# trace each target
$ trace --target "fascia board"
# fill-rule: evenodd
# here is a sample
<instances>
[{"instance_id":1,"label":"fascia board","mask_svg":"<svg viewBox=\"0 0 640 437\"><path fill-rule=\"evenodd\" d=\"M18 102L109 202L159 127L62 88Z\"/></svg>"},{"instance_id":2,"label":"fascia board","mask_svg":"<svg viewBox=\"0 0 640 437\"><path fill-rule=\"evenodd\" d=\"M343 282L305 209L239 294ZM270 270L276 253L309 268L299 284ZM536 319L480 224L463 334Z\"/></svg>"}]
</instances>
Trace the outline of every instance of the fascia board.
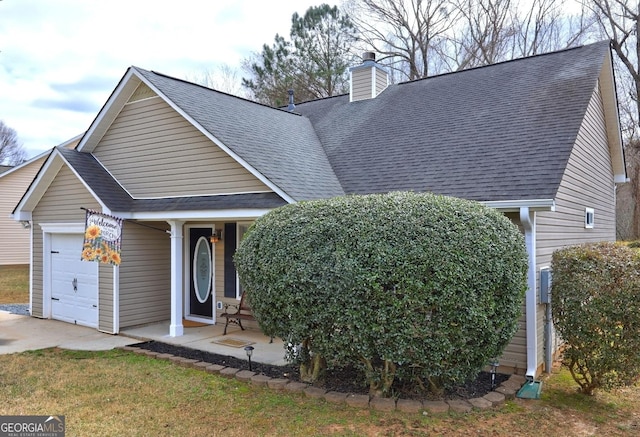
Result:
<instances>
[{"instance_id":1,"label":"fascia board","mask_svg":"<svg viewBox=\"0 0 640 437\"><path fill-rule=\"evenodd\" d=\"M31 220L31 213L44 194L63 164L62 160L60 159L61 155L56 149L52 149L49 156L36 176L20 201L13 211L14 220Z\"/></svg>"},{"instance_id":2,"label":"fascia board","mask_svg":"<svg viewBox=\"0 0 640 437\"><path fill-rule=\"evenodd\" d=\"M40 159L41 159L51 153L51 149L47 150L47 151L43 152L20 164L15 166L8 170L2 173L0 173L0 178L6 177L7 176L31 164Z\"/></svg>"},{"instance_id":3,"label":"fascia board","mask_svg":"<svg viewBox=\"0 0 640 437\"><path fill-rule=\"evenodd\" d=\"M139 76L136 74L134 66L129 68L112 93L80 141L76 149L77 151L93 152L98 143L102 138L133 93L141 82Z\"/></svg>"},{"instance_id":4,"label":"fascia board","mask_svg":"<svg viewBox=\"0 0 640 437\"><path fill-rule=\"evenodd\" d=\"M606 130L610 151L615 183L622 183L626 182L626 170L621 130L614 72L612 59L611 50L607 50L607 54L599 77L599 83L601 91L604 110Z\"/></svg>"},{"instance_id":5,"label":"fascia board","mask_svg":"<svg viewBox=\"0 0 640 437\"><path fill-rule=\"evenodd\" d=\"M219 147L254 176L289 203L295 203L295 199L290 196L242 158L234 152L220 140L201 125L165 95L151 82L141 75L137 77L148 86L177 112L196 128L211 141Z\"/></svg>"},{"instance_id":6,"label":"fascia board","mask_svg":"<svg viewBox=\"0 0 640 437\"><path fill-rule=\"evenodd\" d=\"M61 159L65 164L82 184L83 186L99 204L102 209L102 212L109 214L109 209L99 197L92 189L77 172L73 166L66 160L62 154L58 153Z\"/></svg>"},{"instance_id":7,"label":"fascia board","mask_svg":"<svg viewBox=\"0 0 640 437\"><path fill-rule=\"evenodd\" d=\"M42 169L36 177L30 187L14 210L13 215L14 220L31 220L33 211L38 203L44 195L57 174L62 167L62 165L66 165L74 174L91 195L98 202L105 213L109 213L109 209L96 194L86 183L64 157L57 149L53 149L51 156L45 163Z\"/></svg>"},{"instance_id":8,"label":"fascia board","mask_svg":"<svg viewBox=\"0 0 640 437\"><path fill-rule=\"evenodd\" d=\"M496 201L482 201L481 203L486 206L497 209L503 212L519 212L521 208L529 208L530 211L555 211L555 199L533 199L531 200L518 200Z\"/></svg>"},{"instance_id":9,"label":"fascia board","mask_svg":"<svg viewBox=\"0 0 640 437\"><path fill-rule=\"evenodd\" d=\"M264 215L273 209L258 208L253 209L237 209L215 210L183 211L168 211L146 212L112 211L111 214L125 219L158 221L175 220L191 220L196 221L225 219L223 220L239 220L254 219Z\"/></svg>"}]
</instances>

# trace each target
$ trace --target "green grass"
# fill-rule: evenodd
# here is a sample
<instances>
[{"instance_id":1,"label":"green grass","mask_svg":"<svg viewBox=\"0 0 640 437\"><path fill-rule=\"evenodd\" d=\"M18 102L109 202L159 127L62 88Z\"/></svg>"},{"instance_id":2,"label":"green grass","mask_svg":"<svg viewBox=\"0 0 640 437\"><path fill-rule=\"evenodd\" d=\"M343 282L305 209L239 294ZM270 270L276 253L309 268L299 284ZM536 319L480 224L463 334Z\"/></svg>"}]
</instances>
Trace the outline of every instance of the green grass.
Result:
<instances>
[{"instance_id":1,"label":"green grass","mask_svg":"<svg viewBox=\"0 0 640 437\"><path fill-rule=\"evenodd\" d=\"M29 265L15 265L11 266L3 265L0 268L0 304L7 303L29 303Z\"/></svg>"},{"instance_id":2,"label":"green grass","mask_svg":"<svg viewBox=\"0 0 640 437\"><path fill-rule=\"evenodd\" d=\"M286 392L281 392L174 365L169 362L119 350L102 352L47 350L0 356L0 415L66 415L69 436L155 435L182 436L300 436L304 435L371 436L490 435L494 436L637 435L640 431L640 388L636 387L589 397L579 394L566 371L562 371L545 380L541 400L511 400L500 408L463 414L425 415L419 413L385 412L353 408Z\"/></svg>"},{"instance_id":3,"label":"green grass","mask_svg":"<svg viewBox=\"0 0 640 437\"><path fill-rule=\"evenodd\" d=\"M501 408L462 414L427 415L357 409L307 398L303 395L278 392L195 370L176 366L168 362L119 350L96 352L48 349L0 356L0 415L66 415L67 436L159 435L166 436L426 436L490 435L495 437L518 436L558 436L579 435L640 436L640 387L633 387L588 397L577 392L577 387L566 369L544 378L541 400L509 400ZM28 303L28 267L0 266L0 303Z\"/></svg>"}]
</instances>

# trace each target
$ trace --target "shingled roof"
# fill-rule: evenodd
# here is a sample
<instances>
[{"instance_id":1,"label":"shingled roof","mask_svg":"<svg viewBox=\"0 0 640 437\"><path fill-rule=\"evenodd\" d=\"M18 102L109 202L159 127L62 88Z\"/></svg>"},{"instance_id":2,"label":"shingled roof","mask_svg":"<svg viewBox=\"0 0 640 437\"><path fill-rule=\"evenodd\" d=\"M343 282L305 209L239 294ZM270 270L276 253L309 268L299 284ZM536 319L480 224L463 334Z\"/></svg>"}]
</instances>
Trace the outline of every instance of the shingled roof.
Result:
<instances>
[{"instance_id":1,"label":"shingled roof","mask_svg":"<svg viewBox=\"0 0 640 437\"><path fill-rule=\"evenodd\" d=\"M374 99L350 102L347 95L298 104L295 110L311 121L345 193L362 194L403 190L426 191L480 201L554 199L609 48L607 41L581 47L390 86Z\"/></svg>"},{"instance_id":2,"label":"shingled roof","mask_svg":"<svg viewBox=\"0 0 640 437\"><path fill-rule=\"evenodd\" d=\"M118 186L112 191L97 188L118 210L143 211L214 208L221 208L234 202L256 202L264 207L276 207L286 202L324 198L347 194L361 194L408 190L434 193L487 202L554 200L566 166L610 48L607 41L576 48L393 85L373 99L350 102L349 94L297 104L295 113L270 107L137 67L131 67L125 78L135 76L144 81L193 122L197 127L270 184L280 196L215 199L209 198L134 200ZM64 155L93 187L93 181L106 187L117 183L96 180L101 176L113 179L106 171L82 172L81 167L102 166L92 157L79 157L63 151ZM107 128L110 120L99 115L98 119ZM118 92L110 100L120 98Z\"/></svg>"},{"instance_id":3,"label":"shingled roof","mask_svg":"<svg viewBox=\"0 0 640 437\"><path fill-rule=\"evenodd\" d=\"M275 193L254 193L170 198L148 199L133 199L117 182L95 158L92 154L66 149L61 147L57 149L67 162L91 188L95 194L111 211L124 212L139 212L212 210L219 210L241 208L276 208L287 203Z\"/></svg>"},{"instance_id":4,"label":"shingled roof","mask_svg":"<svg viewBox=\"0 0 640 437\"><path fill-rule=\"evenodd\" d=\"M157 89L205 129L242 159L296 200L333 197L344 193L328 161L322 145L308 119L299 115L273 108L150 71L133 67Z\"/></svg>"}]
</instances>

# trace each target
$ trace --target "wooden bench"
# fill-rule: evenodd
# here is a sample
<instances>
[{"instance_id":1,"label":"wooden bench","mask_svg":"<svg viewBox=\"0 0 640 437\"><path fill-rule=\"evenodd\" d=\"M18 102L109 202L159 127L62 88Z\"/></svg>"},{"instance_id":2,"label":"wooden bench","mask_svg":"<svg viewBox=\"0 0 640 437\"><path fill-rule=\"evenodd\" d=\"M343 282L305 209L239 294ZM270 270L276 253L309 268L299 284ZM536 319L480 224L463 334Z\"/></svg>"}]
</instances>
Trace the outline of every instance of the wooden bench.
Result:
<instances>
[{"instance_id":1,"label":"wooden bench","mask_svg":"<svg viewBox=\"0 0 640 437\"><path fill-rule=\"evenodd\" d=\"M247 293L243 293L239 304L224 304L224 311L221 315L221 317L225 317L226 321L224 330L223 335L226 335L229 323L233 323L238 325L242 330L246 330L242 325L242 320L256 321L251 312L251 308L245 300ZM229 309L234 307L235 311L231 310Z\"/></svg>"}]
</instances>

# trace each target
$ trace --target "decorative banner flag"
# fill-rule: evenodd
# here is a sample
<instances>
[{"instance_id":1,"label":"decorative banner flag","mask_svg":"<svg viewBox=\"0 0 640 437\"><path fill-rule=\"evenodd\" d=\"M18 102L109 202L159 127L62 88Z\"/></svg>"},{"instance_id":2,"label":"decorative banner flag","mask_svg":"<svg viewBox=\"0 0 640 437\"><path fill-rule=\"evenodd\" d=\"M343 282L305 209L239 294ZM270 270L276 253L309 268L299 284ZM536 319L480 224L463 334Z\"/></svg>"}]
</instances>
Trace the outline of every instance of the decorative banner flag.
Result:
<instances>
[{"instance_id":1,"label":"decorative banner flag","mask_svg":"<svg viewBox=\"0 0 640 437\"><path fill-rule=\"evenodd\" d=\"M98 212L90 210L86 210L85 232L83 249L81 259L87 261L95 261L108 264L120 265L121 261L121 236L123 219L111 216Z\"/></svg>"}]
</instances>

